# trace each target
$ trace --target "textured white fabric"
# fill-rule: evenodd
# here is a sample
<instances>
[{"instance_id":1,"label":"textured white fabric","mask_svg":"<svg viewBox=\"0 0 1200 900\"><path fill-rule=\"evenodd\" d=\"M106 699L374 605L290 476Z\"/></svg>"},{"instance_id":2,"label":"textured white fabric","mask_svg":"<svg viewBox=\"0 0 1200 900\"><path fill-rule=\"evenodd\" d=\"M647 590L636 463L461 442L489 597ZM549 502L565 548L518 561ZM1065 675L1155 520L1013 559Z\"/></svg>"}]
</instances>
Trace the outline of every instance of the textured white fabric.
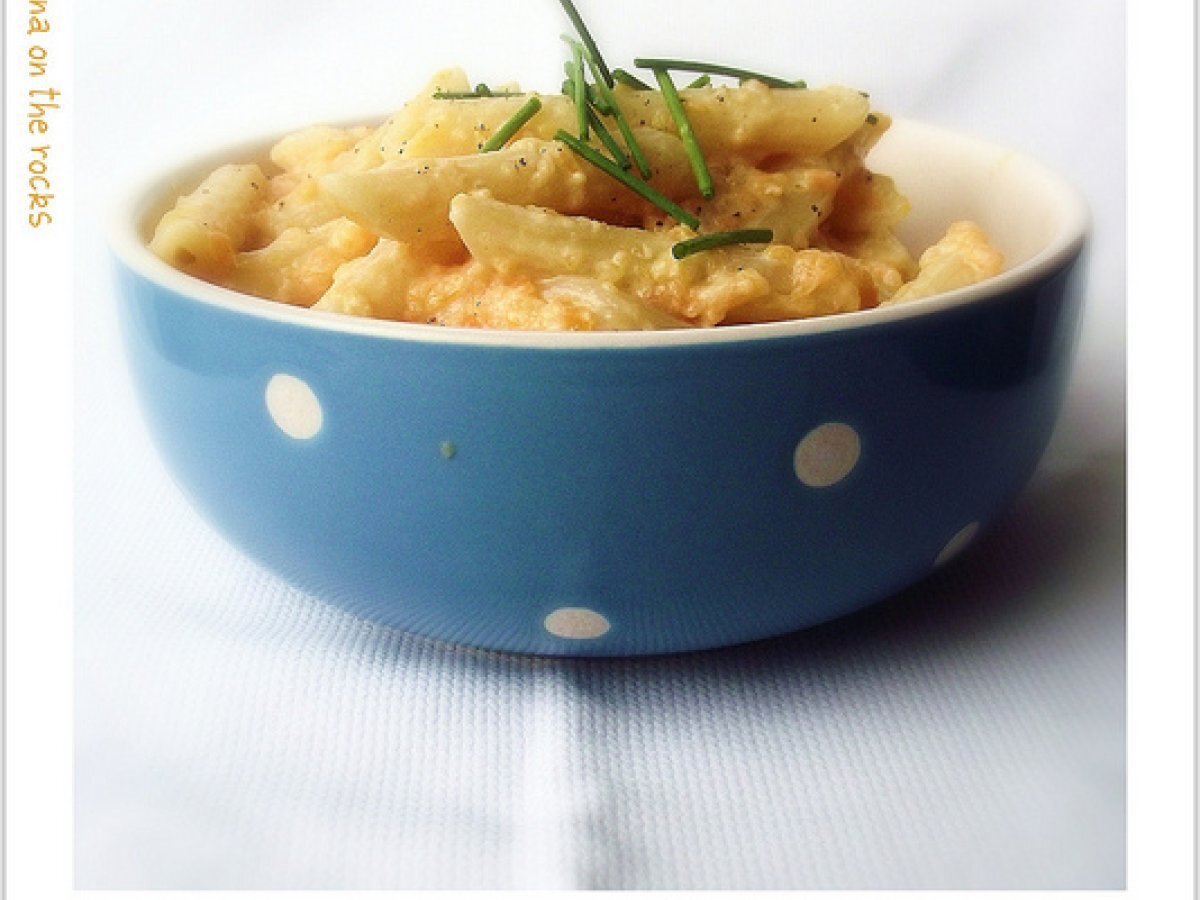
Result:
<instances>
[{"instance_id":1,"label":"textured white fabric","mask_svg":"<svg viewBox=\"0 0 1200 900\"><path fill-rule=\"evenodd\" d=\"M345 14L322 2L151 4L117 0L77 6L79 247L76 556L76 880L80 888L1059 888L1120 887L1124 881L1123 5L1115 1L883 4L852 0L811 9L812 23L788 32L765 24L796 12L792 3L758 4L755 20L727 22L729 4L605 4L604 22L641 20L639 35L607 25L599 36L615 60L649 52L732 58L869 88L881 108L959 126L1030 151L1078 177L1097 214L1089 304L1073 387L1055 441L1035 481L998 525L938 575L873 610L816 630L756 645L682 657L615 661L554 661L462 650L369 625L286 586L245 559L195 515L157 459L134 405L113 322L112 288L99 229L115 177L233 136L394 107L434 65L479 59L478 77L554 84L561 52L556 3L510 4L502 15L454 0L428 6L365 0Z\"/></svg>"}]
</instances>

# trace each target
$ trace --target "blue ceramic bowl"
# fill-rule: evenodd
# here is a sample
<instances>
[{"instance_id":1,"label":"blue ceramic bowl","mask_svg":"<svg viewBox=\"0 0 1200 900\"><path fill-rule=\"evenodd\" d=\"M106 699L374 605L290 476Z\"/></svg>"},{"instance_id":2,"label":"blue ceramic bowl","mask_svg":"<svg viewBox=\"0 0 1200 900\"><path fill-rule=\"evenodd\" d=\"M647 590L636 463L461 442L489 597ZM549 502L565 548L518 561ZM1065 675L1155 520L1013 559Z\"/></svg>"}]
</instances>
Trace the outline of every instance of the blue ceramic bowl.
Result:
<instances>
[{"instance_id":1,"label":"blue ceramic bowl","mask_svg":"<svg viewBox=\"0 0 1200 900\"><path fill-rule=\"evenodd\" d=\"M906 305L805 321L704 330L598 334L483 332L357 319L266 302L199 282L167 267L144 247L153 223L174 195L221 161L256 155L268 144L226 151L141 187L122 211L113 241L119 271L121 316L128 355L150 430L178 482L204 516L243 551L321 600L410 632L483 648L557 655L634 655L696 650L783 634L854 611L923 578L965 546L1023 488L1047 443L1063 398L1080 313L1077 265L1087 228L1086 204L1064 181L1021 155L933 128L899 120L871 158L874 169L892 174L914 203L907 236L922 247L954 218L975 218L991 233L1012 267L986 284Z\"/></svg>"}]
</instances>

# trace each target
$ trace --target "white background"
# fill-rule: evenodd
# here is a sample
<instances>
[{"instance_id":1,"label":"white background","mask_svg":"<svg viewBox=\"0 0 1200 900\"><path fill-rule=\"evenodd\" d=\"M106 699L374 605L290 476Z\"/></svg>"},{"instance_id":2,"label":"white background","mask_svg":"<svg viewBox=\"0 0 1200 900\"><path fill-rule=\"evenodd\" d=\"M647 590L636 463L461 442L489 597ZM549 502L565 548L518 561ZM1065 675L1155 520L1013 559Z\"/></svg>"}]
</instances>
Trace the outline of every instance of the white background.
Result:
<instances>
[{"instance_id":1,"label":"white background","mask_svg":"<svg viewBox=\"0 0 1200 900\"><path fill-rule=\"evenodd\" d=\"M100 225L117 187L139 172L245 136L395 108L434 67L466 61L476 80L557 84L564 26L555 4L212 2L202 5L114 2L75 9L74 174L64 167L58 182L77 222L74 319L75 462L77 874L82 887L944 887L1116 887L1124 880L1123 534L1125 253L1123 8L1117 2L861 4L756 4L754 18L731 16L728 3L609 4L589 17L610 61L646 54L717 58L869 89L880 109L950 125L1024 149L1076 178L1096 215L1089 300L1077 371L1059 432L1040 476L996 536L944 578L855 623L745 651L638 666L546 666L470 656L364 627L275 582L213 536L176 494L142 432L121 364ZM61 509L70 434L51 431L39 455L61 465L37 508ZM54 598L67 585L58 566L22 583ZM72 273L25 270L24 300ZM23 622L29 594L10 593L10 626ZM36 515L30 532L47 536L53 524ZM19 394L10 411L37 422ZM1169 463L1179 448L1154 447ZM71 400L60 380L50 395ZM25 487L9 474L14 500Z\"/></svg>"}]
</instances>

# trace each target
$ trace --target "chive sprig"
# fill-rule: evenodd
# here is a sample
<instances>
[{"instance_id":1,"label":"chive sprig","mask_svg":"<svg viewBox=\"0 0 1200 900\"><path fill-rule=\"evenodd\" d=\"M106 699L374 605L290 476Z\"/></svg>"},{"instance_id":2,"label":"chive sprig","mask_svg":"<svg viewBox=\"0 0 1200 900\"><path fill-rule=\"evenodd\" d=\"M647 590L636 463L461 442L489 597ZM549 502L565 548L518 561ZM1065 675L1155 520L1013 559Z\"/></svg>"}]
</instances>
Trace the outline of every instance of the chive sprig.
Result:
<instances>
[{"instance_id":1,"label":"chive sprig","mask_svg":"<svg viewBox=\"0 0 1200 900\"><path fill-rule=\"evenodd\" d=\"M615 81L637 91L648 91L653 90L651 86L623 68L616 68L611 72Z\"/></svg>"},{"instance_id":2,"label":"chive sprig","mask_svg":"<svg viewBox=\"0 0 1200 900\"><path fill-rule=\"evenodd\" d=\"M531 96L509 119L498 128L480 148L481 152L491 152L501 149L542 107L542 101L536 96Z\"/></svg>"},{"instance_id":3,"label":"chive sprig","mask_svg":"<svg viewBox=\"0 0 1200 900\"><path fill-rule=\"evenodd\" d=\"M726 231L709 233L675 243L672 248L672 255L675 259L680 260L695 254L716 248L735 244L770 243L774 237L772 229L738 229Z\"/></svg>"},{"instance_id":4,"label":"chive sprig","mask_svg":"<svg viewBox=\"0 0 1200 900\"><path fill-rule=\"evenodd\" d=\"M668 72L657 68L654 72L666 106L674 119L690 165L696 178L701 195L706 199L711 199L714 195L713 180L702 150L695 135L679 94Z\"/></svg>"},{"instance_id":5,"label":"chive sprig","mask_svg":"<svg viewBox=\"0 0 1200 900\"><path fill-rule=\"evenodd\" d=\"M596 109L589 105L587 111L592 130L608 150L614 161L624 170L628 171L632 166L632 162L615 138L603 123Z\"/></svg>"},{"instance_id":6,"label":"chive sprig","mask_svg":"<svg viewBox=\"0 0 1200 900\"><path fill-rule=\"evenodd\" d=\"M699 61L664 58L639 58L634 61L635 66L651 70L679 71L729 77L744 81L759 81L771 87L786 89L800 89L808 87L803 80L789 80L746 69L724 65Z\"/></svg>"},{"instance_id":7,"label":"chive sprig","mask_svg":"<svg viewBox=\"0 0 1200 900\"><path fill-rule=\"evenodd\" d=\"M602 56L590 32L579 13L572 0L560 0L560 3L575 29L587 52L589 59L593 61L600 74L599 80L603 83L605 87L611 88L614 83L613 76Z\"/></svg>"},{"instance_id":8,"label":"chive sprig","mask_svg":"<svg viewBox=\"0 0 1200 900\"><path fill-rule=\"evenodd\" d=\"M617 164L574 136L561 129L555 133L555 139L564 143L577 154L668 214L694 230L698 230L700 223L697 217L659 192L644 181L635 177Z\"/></svg>"},{"instance_id":9,"label":"chive sprig","mask_svg":"<svg viewBox=\"0 0 1200 900\"><path fill-rule=\"evenodd\" d=\"M481 84L471 91L437 91L431 95L433 99L442 100L464 100L494 98L507 98L524 96L524 92L502 91L493 91Z\"/></svg>"},{"instance_id":10,"label":"chive sprig","mask_svg":"<svg viewBox=\"0 0 1200 900\"><path fill-rule=\"evenodd\" d=\"M643 179L649 179L652 175L652 169L625 116L617 103L609 85L605 83L599 61L585 46L585 59L595 78L595 88L604 105L611 113L636 168Z\"/></svg>"},{"instance_id":11,"label":"chive sprig","mask_svg":"<svg viewBox=\"0 0 1200 900\"><path fill-rule=\"evenodd\" d=\"M568 81L571 96L576 110L578 135L582 140L587 141L589 134L589 122L587 96L587 85L584 74L583 49L580 43L565 36L562 38L567 42L571 52L571 58L567 65Z\"/></svg>"}]
</instances>

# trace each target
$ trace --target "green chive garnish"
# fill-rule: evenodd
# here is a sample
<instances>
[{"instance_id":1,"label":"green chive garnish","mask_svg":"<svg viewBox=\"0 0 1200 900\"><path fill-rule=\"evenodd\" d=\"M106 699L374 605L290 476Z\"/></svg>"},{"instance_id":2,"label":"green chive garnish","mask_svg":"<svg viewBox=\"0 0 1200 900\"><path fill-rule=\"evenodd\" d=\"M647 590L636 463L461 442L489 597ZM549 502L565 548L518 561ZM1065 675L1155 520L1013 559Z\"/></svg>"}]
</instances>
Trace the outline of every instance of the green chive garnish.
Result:
<instances>
[{"instance_id":1,"label":"green chive garnish","mask_svg":"<svg viewBox=\"0 0 1200 900\"><path fill-rule=\"evenodd\" d=\"M446 91L436 92L432 94L432 99L445 100L458 100L513 97L524 96L520 92L492 91L488 90L485 94L477 91L462 92Z\"/></svg>"},{"instance_id":2,"label":"green chive garnish","mask_svg":"<svg viewBox=\"0 0 1200 900\"><path fill-rule=\"evenodd\" d=\"M686 86L687 89L696 89L706 87L711 84L711 77L707 74L703 74L695 79Z\"/></svg>"},{"instance_id":3,"label":"green chive garnish","mask_svg":"<svg viewBox=\"0 0 1200 900\"><path fill-rule=\"evenodd\" d=\"M677 90L668 73L661 68L654 71L666 105L675 121L690 164L696 178L701 195L707 199L714 195L713 181L701 148L696 138Z\"/></svg>"},{"instance_id":4,"label":"green chive garnish","mask_svg":"<svg viewBox=\"0 0 1200 900\"><path fill-rule=\"evenodd\" d=\"M571 85L571 94L576 110L577 131L580 139L585 141L588 139L589 123L587 97L587 86L584 75L583 62L583 49L579 42L564 36L564 38L571 50L571 59L568 65L568 79Z\"/></svg>"},{"instance_id":5,"label":"green chive garnish","mask_svg":"<svg viewBox=\"0 0 1200 900\"><path fill-rule=\"evenodd\" d=\"M719 247L742 243L770 243L773 239L773 232L769 229L741 229L703 235L674 244L672 248L672 256L679 261L691 255Z\"/></svg>"},{"instance_id":6,"label":"green chive garnish","mask_svg":"<svg viewBox=\"0 0 1200 900\"><path fill-rule=\"evenodd\" d=\"M605 86L611 88L614 83L613 76L604 61L590 33L582 19L572 0L560 0L561 5L571 21L586 49L589 57L593 60L600 73L599 80L602 80Z\"/></svg>"},{"instance_id":7,"label":"green chive garnish","mask_svg":"<svg viewBox=\"0 0 1200 900\"><path fill-rule=\"evenodd\" d=\"M624 170L629 170L632 164L628 156L603 123L594 108L590 104L587 108L587 112L592 129L600 140L609 151L616 163Z\"/></svg>"},{"instance_id":8,"label":"green chive garnish","mask_svg":"<svg viewBox=\"0 0 1200 900\"><path fill-rule=\"evenodd\" d=\"M771 87L790 89L807 87L803 80L792 81L744 69L722 65L688 60L649 58L639 58L634 61L637 67L655 70L682 71L730 77L742 80L756 80L764 83Z\"/></svg>"},{"instance_id":9,"label":"green chive garnish","mask_svg":"<svg viewBox=\"0 0 1200 900\"><path fill-rule=\"evenodd\" d=\"M617 68L612 71L614 81L618 82L634 90L641 91L645 91L652 90L651 86L623 68Z\"/></svg>"},{"instance_id":10,"label":"green chive garnish","mask_svg":"<svg viewBox=\"0 0 1200 900\"><path fill-rule=\"evenodd\" d=\"M542 108L542 102L536 95L528 99L481 147L481 152L489 152L501 149L516 133L523 126Z\"/></svg>"},{"instance_id":11,"label":"green chive garnish","mask_svg":"<svg viewBox=\"0 0 1200 900\"><path fill-rule=\"evenodd\" d=\"M583 158L683 224L695 230L700 226L698 218L646 184L625 171L618 165L572 135L560 129L554 136Z\"/></svg>"},{"instance_id":12,"label":"green chive garnish","mask_svg":"<svg viewBox=\"0 0 1200 900\"><path fill-rule=\"evenodd\" d=\"M584 55L595 78L595 88L604 105L596 104L599 109L606 107L610 110L637 169L643 179L650 179L652 170L626 119L612 94L611 90L604 80L597 61L589 51Z\"/></svg>"},{"instance_id":13,"label":"green chive garnish","mask_svg":"<svg viewBox=\"0 0 1200 900\"><path fill-rule=\"evenodd\" d=\"M610 104L595 86L591 84L586 84L586 93L588 101L601 114L607 116L613 115L613 108Z\"/></svg>"}]
</instances>

